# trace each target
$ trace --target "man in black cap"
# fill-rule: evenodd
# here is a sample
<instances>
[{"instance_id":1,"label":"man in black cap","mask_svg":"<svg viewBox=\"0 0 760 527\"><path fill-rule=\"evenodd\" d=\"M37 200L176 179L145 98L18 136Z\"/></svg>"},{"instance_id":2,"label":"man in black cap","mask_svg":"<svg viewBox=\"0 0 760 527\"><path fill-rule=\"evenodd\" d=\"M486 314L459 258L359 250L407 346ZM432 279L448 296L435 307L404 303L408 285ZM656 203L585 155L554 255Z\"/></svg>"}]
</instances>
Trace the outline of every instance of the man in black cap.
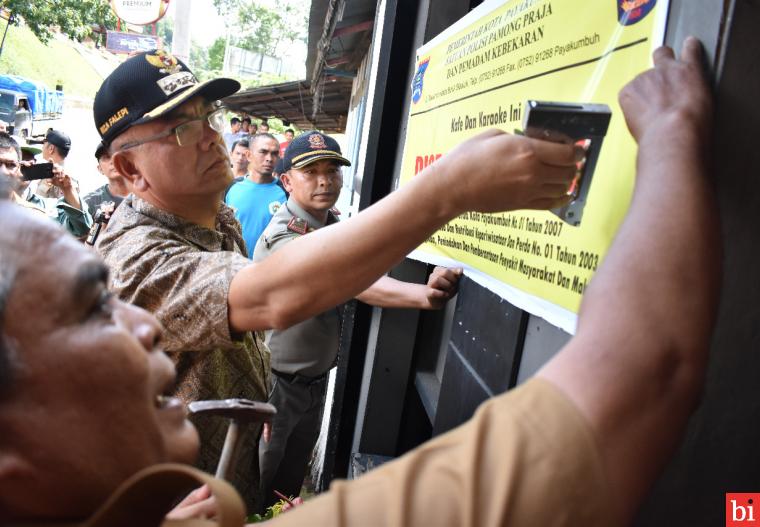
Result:
<instances>
[{"instance_id":1,"label":"man in black cap","mask_svg":"<svg viewBox=\"0 0 760 527\"><path fill-rule=\"evenodd\" d=\"M48 131L42 144L42 158L47 162L51 162L63 166L70 150L71 146L71 141L68 135L61 131L55 130L51 128ZM53 184L53 180L41 180L34 188L35 192L40 196L44 198L59 198L63 197L63 189L57 185ZM77 182L73 182L75 189ZM70 180L64 183L71 182Z\"/></svg>"},{"instance_id":2,"label":"man in black cap","mask_svg":"<svg viewBox=\"0 0 760 527\"><path fill-rule=\"evenodd\" d=\"M477 136L415 176L409 184L354 218L295 240L262 262L250 263L237 220L219 198L232 179L229 158L222 139L223 113L214 102L239 90L238 81L221 78L200 83L182 62L163 50L139 53L118 66L102 84L94 100L95 124L118 172L131 183L133 192L115 212L97 246L111 272L109 285L120 297L155 313L165 328L164 347L174 359L178 372L177 393L183 400L238 397L265 399L269 391L269 352L257 330L288 327L333 307L364 290L447 221L469 210L488 212L526 208L553 208L568 202L567 189L574 175L576 152L572 146L544 142L492 130ZM231 479L251 505L259 483L255 436L246 441ZM218 461L226 425L220 420L195 420L202 442L199 466L212 471ZM482 161L476 174L470 170L473 155Z\"/></svg>"},{"instance_id":3,"label":"man in black cap","mask_svg":"<svg viewBox=\"0 0 760 527\"><path fill-rule=\"evenodd\" d=\"M51 129L45 135L45 139L42 143L42 159L49 163L54 163L62 167L65 163L71 149L71 138L66 134L58 130ZM65 200L75 207L81 208L81 204L79 201L79 184L69 176L65 174L64 178L58 180L54 179L46 180L45 178L34 186L34 192L39 196L45 198L62 198L66 193L67 187L71 187L72 191L76 196L76 205L73 201Z\"/></svg>"},{"instance_id":4,"label":"man in black cap","mask_svg":"<svg viewBox=\"0 0 760 527\"><path fill-rule=\"evenodd\" d=\"M109 215L122 201L129 193L129 185L125 178L114 169L108 149L100 142L95 150L95 157L97 161L97 171L107 179L107 183L87 195L83 198L90 214L94 218L101 207L105 205L104 212L107 208Z\"/></svg>"},{"instance_id":5,"label":"man in black cap","mask_svg":"<svg viewBox=\"0 0 760 527\"><path fill-rule=\"evenodd\" d=\"M43 158L47 161L63 165L71 147L71 141L69 136L61 131L52 129L48 131L43 142Z\"/></svg>"},{"instance_id":6,"label":"man in black cap","mask_svg":"<svg viewBox=\"0 0 760 527\"><path fill-rule=\"evenodd\" d=\"M327 391L327 375L337 361L340 335L340 311L334 306L316 316L283 330L266 331L266 343L272 352L272 369L274 384L269 400L279 411L272 421L271 438L264 438L259 445L259 459L264 508L278 502L274 489L290 496L299 496L311 454L319 435L322 413ZM342 185L341 165L350 167L350 162L342 156L336 139L316 131L307 131L291 142L282 160L281 181L289 196L287 202L279 208L256 244L252 259L258 263L302 236L337 222L339 213L334 207L339 197ZM425 285L401 282L385 275L355 297L377 307L440 309L455 292L461 271L436 267Z\"/></svg>"}]
</instances>

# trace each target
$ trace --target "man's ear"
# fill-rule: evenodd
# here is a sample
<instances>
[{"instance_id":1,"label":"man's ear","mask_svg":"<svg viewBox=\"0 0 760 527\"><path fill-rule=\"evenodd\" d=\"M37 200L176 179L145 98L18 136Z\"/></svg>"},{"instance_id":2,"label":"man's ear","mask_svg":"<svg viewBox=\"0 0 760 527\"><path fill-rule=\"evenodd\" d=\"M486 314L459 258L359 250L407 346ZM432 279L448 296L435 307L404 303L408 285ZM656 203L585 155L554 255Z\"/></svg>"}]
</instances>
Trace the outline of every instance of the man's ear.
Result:
<instances>
[{"instance_id":1,"label":"man's ear","mask_svg":"<svg viewBox=\"0 0 760 527\"><path fill-rule=\"evenodd\" d=\"M131 186L134 191L139 192L144 192L149 188L149 184L135 165L129 152L123 151L117 151L112 155L111 160L115 170L123 177L124 177Z\"/></svg>"},{"instance_id":2,"label":"man's ear","mask_svg":"<svg viewBox=\"0 0 760 527\"><path fill-rule=\"evenodd\" d=\"M292 193L292 187L290 171L288 171L281 174L280 175L280 180L283 186L288 193Z\"/></svg>"}]
</instances>

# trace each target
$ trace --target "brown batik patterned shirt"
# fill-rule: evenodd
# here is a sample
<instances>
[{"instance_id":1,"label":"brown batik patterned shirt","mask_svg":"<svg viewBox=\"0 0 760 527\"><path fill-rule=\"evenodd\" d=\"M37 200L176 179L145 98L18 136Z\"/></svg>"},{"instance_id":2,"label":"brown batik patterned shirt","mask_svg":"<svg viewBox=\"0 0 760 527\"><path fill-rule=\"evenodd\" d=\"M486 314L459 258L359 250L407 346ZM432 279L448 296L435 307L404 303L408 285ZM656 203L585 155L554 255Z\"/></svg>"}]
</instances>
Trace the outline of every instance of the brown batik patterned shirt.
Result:
<instances>
[{"instance_id":1,"label":"brown batik patterned shirt","mask_svg":"<svg viewBox=\"0 0 760 527\"><path fill-rule=\"evenodd\" d=\"M163 347L176 365L178 375L176 394L186 402L205 399L244 398L267 401L270 384L270 357L261 333L232 334L229 327L227 298L231 281L238 271L252 262L247 257L240 226L231 209L222 204L214 231L182 219L131 195L118 207L96 246L110 270L110 287L121 299L152 312L164 326ZM249 426L248 437L242 440L235 471L231 480L251 508L259 503L257 439L261 427ZM213 474L220 456L228 422L220 417L193 417L202 443L197 467Z\"/></svg>"}]
</instances>

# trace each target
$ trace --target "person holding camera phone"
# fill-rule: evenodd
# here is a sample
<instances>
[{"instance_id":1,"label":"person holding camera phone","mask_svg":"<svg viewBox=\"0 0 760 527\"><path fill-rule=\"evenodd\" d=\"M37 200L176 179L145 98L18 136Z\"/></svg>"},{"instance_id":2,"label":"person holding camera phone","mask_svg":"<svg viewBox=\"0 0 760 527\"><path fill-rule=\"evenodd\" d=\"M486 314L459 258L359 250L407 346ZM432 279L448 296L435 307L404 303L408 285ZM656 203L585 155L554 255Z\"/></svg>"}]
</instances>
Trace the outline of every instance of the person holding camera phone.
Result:
<instances>
[{"instance_id":1,"label":"person holding camera phone","mask_svg":"<svg viewBox=\"0 0 760 527\"><path fill-rule=\"evenodd\" d=\"M49 128L42 143L41 159L48 163L52 163L64 166L71 147L71 140L69 136L63 132ZM63 197L63 189L54 184L52 179L47 178L45 179L40 179L33 187L36 194L45 199L58 199Z\"/></svg>"},{"instance_id":2,"label":"person holding camera phone","mask_svg":"<svg viewBox=\"0 0 760 527\"><path fill-rule=\"evenodd\" d=\"M11 196L15 202L43 213L55 220L74 236L80 239L87 234L92 223L92 219L89 213L82 208L81 202L69 176L64 171L61 166L53 163L35 165L30 162L21 161L22 157L21 147L16 140L5 132L0 132L0 173L16 182L17 188ZM63 197L56 200L47 200L41 197L29 188L29 183L35 178L44 180L49 179L53 185L62 190ZM33 167L37 170L27 170L27 174L34 172L33 176L23 175L24 167Z\"/></svg>"}]
</instances>

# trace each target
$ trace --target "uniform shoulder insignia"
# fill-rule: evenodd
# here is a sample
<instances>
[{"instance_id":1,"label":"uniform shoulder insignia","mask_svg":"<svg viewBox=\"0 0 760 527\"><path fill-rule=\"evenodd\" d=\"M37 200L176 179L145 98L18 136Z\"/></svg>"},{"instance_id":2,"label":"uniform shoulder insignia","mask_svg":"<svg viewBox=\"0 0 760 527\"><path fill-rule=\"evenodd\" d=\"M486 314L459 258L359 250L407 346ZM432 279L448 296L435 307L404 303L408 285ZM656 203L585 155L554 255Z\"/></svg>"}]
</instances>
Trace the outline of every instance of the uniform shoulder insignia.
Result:
<instances>
[{"instance_id":1,"label":"uniform shoulder insignia","mask_svg":"<svg viewBox=\"0 0 760 527\"><path fill-rule=\"evenodd\" d=\"M341 214L341 213L336 207L332 207L329 211L330 212L335 216L340 216Z\"/></svg>"},{"instance_id":2,"label":"uniform shoulder insignia","mask_svg":"<svg viewBox=\"0 0 760 527\"><path fill-rule=\"evenodd\" d=\"M305 235L309 229L307 221L301 218L294 217L288 222L287 229L302 235Z\"/></svg>"}]
</instances>

